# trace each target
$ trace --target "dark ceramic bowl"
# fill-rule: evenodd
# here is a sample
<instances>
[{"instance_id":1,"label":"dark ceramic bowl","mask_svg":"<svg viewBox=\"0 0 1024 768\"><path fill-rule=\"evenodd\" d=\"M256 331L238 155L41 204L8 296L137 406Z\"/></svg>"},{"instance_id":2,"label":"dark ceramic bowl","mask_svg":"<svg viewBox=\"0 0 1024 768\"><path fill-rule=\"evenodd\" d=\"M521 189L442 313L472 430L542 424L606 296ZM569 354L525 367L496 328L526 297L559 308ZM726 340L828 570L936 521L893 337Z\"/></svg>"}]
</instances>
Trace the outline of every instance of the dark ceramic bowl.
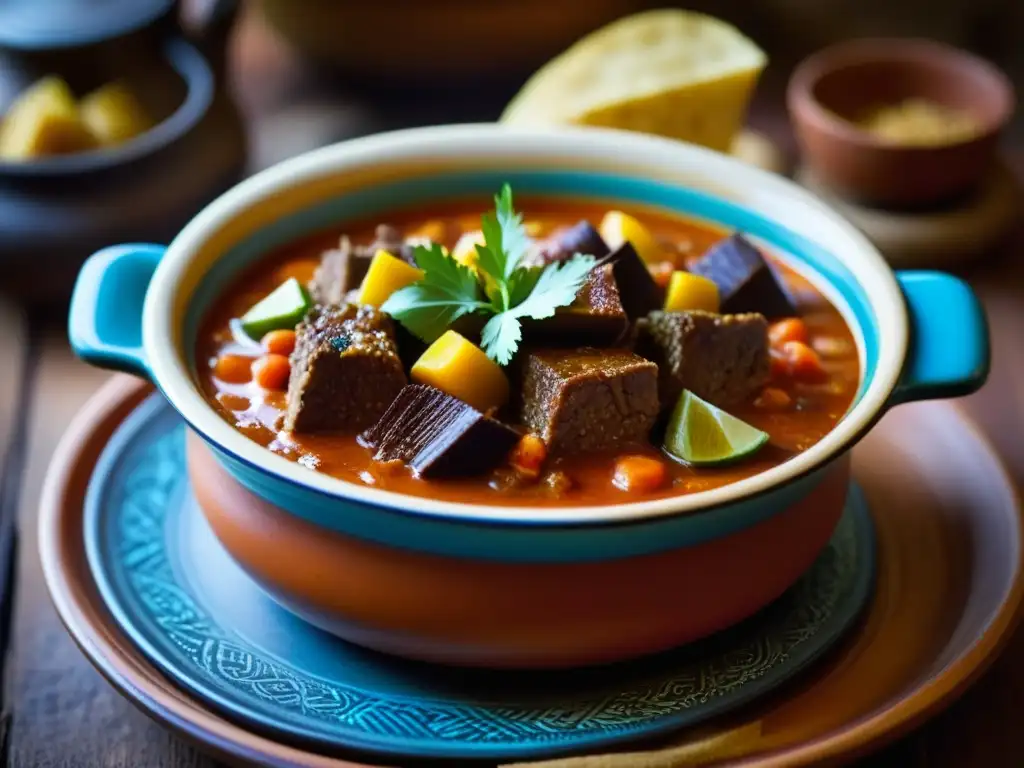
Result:
<instances>
[{"instance_id":1,"label":"dark ceramic bowl","mask_svg":"<svg viewBox=\"0 0 1024 768\"><path fill-rule=\"evenodd\" d=\"M840 193L857 200L880 205L908 206L936 204L967 192L978 183L992 163L999 134L1013 113L1015 99L1011 83L999 70L982 59L946 45L918 39L864 39L829 47L803 61L790 80L787 97L789 110L806 162L820 179ZM979 123L979 131L969 139L933 146L908 146L889 142L863 130L848 120L875 106L898 103L916 97L970 113Z\"/></svg>"},{"instance_id":2,"label":"dark ceramic bowl","mask_svg":"<svg viewBox=\"0 0 1024 768\"><path fill-rule=\"evenodd\" d=\"M22 162L0 161L0 264L4 273L0 291L24 300L47 301L65 299L84 258L96 249L118 241L156 242L173 236L203 205L242 178L246 161L246 142L241 117L225 86L222 58L234 17L234 6L222 0L216 3L218 14L209 16L187 36L172 15L115 36L96 39L83 34L68 40L26 36L24 48L12 44L13 30L0 27L0 116L23 89L47 74L61 75L78 96L111 81L125 81L156 123L150 130L119 146ZM0 23L10 20L0 12Z\"/></svg>"}]
</instances>

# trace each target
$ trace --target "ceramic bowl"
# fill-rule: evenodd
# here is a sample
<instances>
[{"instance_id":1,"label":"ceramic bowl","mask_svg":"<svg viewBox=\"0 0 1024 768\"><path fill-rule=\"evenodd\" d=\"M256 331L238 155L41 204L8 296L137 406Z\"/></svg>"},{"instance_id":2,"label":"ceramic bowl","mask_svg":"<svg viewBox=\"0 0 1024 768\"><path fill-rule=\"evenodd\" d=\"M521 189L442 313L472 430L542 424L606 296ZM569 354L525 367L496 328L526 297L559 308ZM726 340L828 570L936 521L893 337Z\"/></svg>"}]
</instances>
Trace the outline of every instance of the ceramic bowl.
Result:
<instances>
[{"instance_id":1,"label":"ceramic bowl","mask_svg":"<svg viewBox=\"0 0 1024 768\"><path fill-rule=\"evenodd\" d=\"M675 646L735 623L776 598L807 568L828 540L847 494L849 450L888 408L906 400L963 394L976 389L988 374L988 338L983 312L969 288L957 278L928 272L894 274L862 235L812 195L784 179L707 150L664 139L601 129L514 129L493 125L463 125L381 134L314 151L252 177L207 207L168 246L128 244L99 251L83 266L72 301L69 331L73 347L86 361L150 378L193 430L189 461L195 492L212 526L232 555L282 604L344 638L389 652L428 660L491 666L569 666L613 661ZM240 434L208 405L197 384L192 352L200 319L238 272L278 246L353 218L387 219L389 211L446 198L485 199L507 180L521 197L591 198L610 205L653 207L739 229L812 281L842 312L857 339L863 375L854 405L832 432L810 449L774 469L725 487L676 498L597 507L533 508L459 504L401 495L320 475L263 448Z\"/></svg>"},{"instance_id":2,"label":"ceramic bowl","mask_svg":"<svg viewBox=\"0 0 1024 768\"><path fill-rule=\"evenodd\" d=\"M991 168L999 134L1012 115L1015 97L1009 80L991 64L968 53L940 43L913 39L864 39L840 44L825 49L805 60L795 71L788 86L788 107L805 160L818 177L841 194L877 205L922 206L941 202L973 188ZM971 139L935 146L905 146L886 142L846 120L872 108L913 98L919 98L970 112L979 124L979 130Z\"/></svg>"}]
</instances>

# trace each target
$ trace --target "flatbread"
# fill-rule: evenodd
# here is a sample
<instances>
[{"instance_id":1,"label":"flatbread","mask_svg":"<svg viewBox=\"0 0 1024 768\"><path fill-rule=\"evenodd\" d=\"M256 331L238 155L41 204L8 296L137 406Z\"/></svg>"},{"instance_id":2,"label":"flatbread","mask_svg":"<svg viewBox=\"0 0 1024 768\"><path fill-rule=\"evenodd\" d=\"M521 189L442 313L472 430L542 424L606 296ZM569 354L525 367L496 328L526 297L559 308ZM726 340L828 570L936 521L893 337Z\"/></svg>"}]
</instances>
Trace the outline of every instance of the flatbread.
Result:
<instances>
[{"instance_id":1,"label":"flatbread","mask_svg":"<svg viewBox=\"0 0 1024 768\"><path fill-rule=\"evenodd\" d=\"M540 125L572 124L601 126L659 134L727 151L743 121L751 93L767 61L764 52L732 26L707 15L679 10L656 10L625 17L585 37L536 72L504 111L500 121L511 124Z\"/></svg>"}]
</instances>

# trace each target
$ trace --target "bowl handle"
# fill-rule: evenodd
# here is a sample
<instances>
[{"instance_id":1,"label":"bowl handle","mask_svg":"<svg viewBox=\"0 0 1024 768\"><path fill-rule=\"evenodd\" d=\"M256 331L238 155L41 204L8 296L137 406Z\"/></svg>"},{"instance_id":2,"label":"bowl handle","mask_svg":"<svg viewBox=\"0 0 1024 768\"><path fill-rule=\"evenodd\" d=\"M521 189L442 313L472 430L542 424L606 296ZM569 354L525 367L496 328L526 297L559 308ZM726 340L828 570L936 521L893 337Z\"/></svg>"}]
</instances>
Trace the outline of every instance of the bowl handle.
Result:
<instances>
[{"instance_id":1,"label":"bowl handle","mask_svg":"<svg viewBox=\"0 0 1024 768\"><path fill-rule=\"evenodd\" d=\"M80 271L72 295L69 316L69 338L73 351L85 361L98 367L127 372L147 378L149 373L142 344L142 314L145 295L153 274L166 249L162 246L143 244L128 244L104 248L89 257Z\"/></svg>"},{"instance_id":2,"label":"bowl handle","mask_svg":"<svg viewBox=\"0 0 1024 768\"><path fill-rule=\"evenodd\" d=\"M893 405L910 401L963 396L978 390L987 378L990 367L989 334L985 312L979 300L966 282L952 275L929 271L906 271L896 273L906 301L910 324L910 344L902 375L890 401Z\"/></svg>"}]
</instances>

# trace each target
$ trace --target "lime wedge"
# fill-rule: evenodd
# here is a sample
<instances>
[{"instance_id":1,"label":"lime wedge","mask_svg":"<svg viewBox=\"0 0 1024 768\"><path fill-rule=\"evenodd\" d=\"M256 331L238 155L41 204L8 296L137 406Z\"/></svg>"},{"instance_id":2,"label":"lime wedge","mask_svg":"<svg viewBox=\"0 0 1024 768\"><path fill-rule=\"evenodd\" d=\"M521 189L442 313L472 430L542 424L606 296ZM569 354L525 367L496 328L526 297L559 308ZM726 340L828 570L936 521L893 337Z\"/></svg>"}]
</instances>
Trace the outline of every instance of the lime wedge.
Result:
<instances>
[{"instance_id":1,"label":"lime wedge","mask_svg":"<svg viewBox=\"0 0 1024 768\"><path fill-rule=\"evenodd\" d=\"M310 306L310 299L304 287L294 278L290 278L246 312L241 319L242 328L248 336L258 341L269 331L284 329L294 329L303 318Z\"/></svg>"},{"instance_id":2,"label":"lime wedge","mask_svg":"<svg viewBox=\"0 0 1024 768\"><path fill-rule=\"evenodd\" d=\"M684 390L672 414L666 433L664 447L673 456L693 466L710 466L731 463L752 455L768 441L768 434L756 428Z\"/></svg>"},{"instance_id":3,"label":"lime wedge","mask_svg":"<svg viewBox=\"0 0 1024 768\"><path fill-rule=\"evenodd\" d=\"M625 17L588 35L537 71L509 104L501 117L501 122L526 125L579 124L623 129L658 134L707 146L720 151L728 151L744 119L748 101L768 59L758 46L729 24L708 15L683 10L651 10Z\"/></svg>"}]
</instances>

